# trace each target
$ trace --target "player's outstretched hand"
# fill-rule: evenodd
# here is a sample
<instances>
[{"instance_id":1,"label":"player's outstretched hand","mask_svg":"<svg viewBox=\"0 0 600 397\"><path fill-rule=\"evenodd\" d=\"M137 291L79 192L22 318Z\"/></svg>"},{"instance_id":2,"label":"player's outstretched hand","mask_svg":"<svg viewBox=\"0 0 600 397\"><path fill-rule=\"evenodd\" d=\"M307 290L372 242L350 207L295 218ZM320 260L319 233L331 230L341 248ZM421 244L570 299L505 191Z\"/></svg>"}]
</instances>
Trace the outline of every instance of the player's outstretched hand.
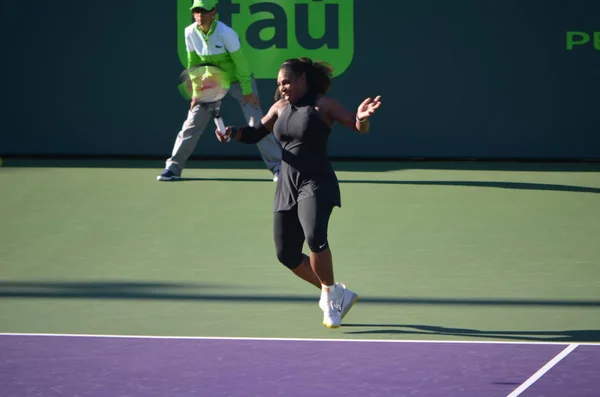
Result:
<instances>
[{"instance_id":1,"label":"player's outstretched hand","mask_svg":"<svg viewBox=\"0 0 600 397\"><path fill-rule=\"evenodd\" d=\"M362 120L367 118L374 114L377 109L381 106L381 96L378 96L373 99L369 98L365 99L359 106L356 114L357 118Z\"/></svg>"}]
</instances>

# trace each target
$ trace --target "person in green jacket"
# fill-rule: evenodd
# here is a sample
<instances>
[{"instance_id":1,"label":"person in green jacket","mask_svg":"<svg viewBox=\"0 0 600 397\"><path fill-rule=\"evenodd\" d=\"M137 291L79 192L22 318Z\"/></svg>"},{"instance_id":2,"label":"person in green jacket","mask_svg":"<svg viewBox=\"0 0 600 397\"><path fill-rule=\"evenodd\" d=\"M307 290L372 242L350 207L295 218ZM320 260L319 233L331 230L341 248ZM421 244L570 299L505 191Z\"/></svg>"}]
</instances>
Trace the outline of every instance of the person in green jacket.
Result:
<instances>
[{"instance_id":1,"label":"person in green jacket","mask_svg":"<svg viewBox=\"0 0 600 397\"><path fill-rule=\"evenodd\" d=\"M217 20L216 15L216 0L195 0L190 8L196 21L185 29L185 44L186 42L188 68L206 62L218 65L227 73L231 83L229 93L240 104L246 120L249 124L260 121L263 116L254 79L242 51L239 36L232 28ZM176 138L171 157L167 159L164 171L156 179L160 181L171 181L179 179L187 161L192 154L207 124L212 121L213 115L209 109L192 99L187 117ZM256 144L267 167L273 174L273 180L277 182L281 160L281 147L271 133Z\"/></svg>"}]
</instances>

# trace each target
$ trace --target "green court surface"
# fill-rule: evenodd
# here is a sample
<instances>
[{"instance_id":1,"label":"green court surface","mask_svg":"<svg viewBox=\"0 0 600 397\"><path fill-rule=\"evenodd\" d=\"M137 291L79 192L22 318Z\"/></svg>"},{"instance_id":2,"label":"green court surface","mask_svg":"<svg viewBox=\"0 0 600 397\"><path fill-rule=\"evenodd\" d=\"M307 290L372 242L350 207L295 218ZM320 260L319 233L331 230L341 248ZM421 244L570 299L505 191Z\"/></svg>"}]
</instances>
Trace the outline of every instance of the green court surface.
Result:
<instances>
[{"instance_id":1,"label":"green court surface","mask_svg":"<svg viewBox=\"0 0 600 397\"><path fill-rule=\"evenodd\" d=\"M433 162L334 162L342 191L343 208L335 208L329 229L337 281L343 281L361 297L338 330L323 328L317 303L319 291L298 279L276 261L272 239L272 199L275 186L261 162L191 162L182 182L160 183L155 180L163 165L163 161L55 160L8 160L0 170L0 333L65 333L190 336L471 340L576 341L600 342L600 164L573 163Z\"/></svg>"}]
</instances>

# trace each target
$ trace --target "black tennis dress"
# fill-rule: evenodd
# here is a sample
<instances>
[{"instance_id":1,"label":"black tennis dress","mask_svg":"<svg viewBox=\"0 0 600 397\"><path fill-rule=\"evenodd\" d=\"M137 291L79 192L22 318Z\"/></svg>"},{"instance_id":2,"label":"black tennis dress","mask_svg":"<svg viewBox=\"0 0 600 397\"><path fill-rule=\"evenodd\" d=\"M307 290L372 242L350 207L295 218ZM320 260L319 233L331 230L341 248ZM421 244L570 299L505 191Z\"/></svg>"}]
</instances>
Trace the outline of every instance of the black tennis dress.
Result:
<instances>
[{"instance_id":1,"label":"black tennis dress","mask_svg":"<svg viewBox=\"0 0 600 397\"><path fill-rule=\"evenodd\" d=\"M327 146L331 128L322 119L315 107L318 95L309 91L295 104L287 104L280 113L274 127L273 132L283 149L281 166L274 199L274 212L290 210L302 199L307 197L316 196L319 201L323 200L341 208L341 196L337 178L327 152Z\"/></svg>"}]
</instances>

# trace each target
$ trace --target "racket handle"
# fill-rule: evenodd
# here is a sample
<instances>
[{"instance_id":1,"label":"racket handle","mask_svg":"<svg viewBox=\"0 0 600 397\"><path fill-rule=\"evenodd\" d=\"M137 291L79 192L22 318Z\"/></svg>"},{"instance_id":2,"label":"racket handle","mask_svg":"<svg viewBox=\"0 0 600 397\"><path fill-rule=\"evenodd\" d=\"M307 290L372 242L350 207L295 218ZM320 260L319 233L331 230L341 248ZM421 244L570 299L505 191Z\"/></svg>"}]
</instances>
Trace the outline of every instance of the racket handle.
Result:
<instances>
[{"instance_id":1,"label":"racket handle","mask_svg":"<svg viewBox=\"0 0 600 397\"><path fill-rule=\"evenodd\" d=\"M225 126L222 118L218 115L214 117L214 121L218 131L222 134L220 135L225 135L226 131L226 127ZM231 139L229 138L226 140L228 141Z\"/></svg>"}]
</instances>

